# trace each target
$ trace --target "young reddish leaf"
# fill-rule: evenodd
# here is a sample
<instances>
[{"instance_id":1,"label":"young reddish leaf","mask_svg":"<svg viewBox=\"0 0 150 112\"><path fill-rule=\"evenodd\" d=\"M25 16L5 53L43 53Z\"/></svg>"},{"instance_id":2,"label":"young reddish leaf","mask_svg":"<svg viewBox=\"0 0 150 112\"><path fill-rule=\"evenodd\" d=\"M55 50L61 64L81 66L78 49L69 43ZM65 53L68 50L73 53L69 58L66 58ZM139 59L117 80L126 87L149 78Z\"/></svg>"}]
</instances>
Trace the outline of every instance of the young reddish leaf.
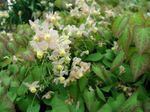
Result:
<instances>
[{"instance_id":1,"label":"young reddish leaf","mask_svg":"<svg viewBox=\"0 0 150 112\"><path fill-rule=\"evenodd\" d=\"M119 16L114 22L112 28L112 30L115 36L118 37L120 36L126 27L128 22L129 18L125 16Z\"/></svg>"},{"instance_id":2,"label":"young reddish leaf","mask_svg":"<svg viewBox=\"0 0 150 112\"><path fill-rule=\"evenodd\" d=\"M146 27L139 26L135 27L134 32L134 40L135 44L138 49L139 53L142 54L147 51L150 47L150 27Z\"/></svg>"},{"instance_id":3,"label":"young reddish leaf","mask_svg":"<svg viewBox=\"0 0 150 112\"><path fill-rule=\"evenodd\" d=\"M130 18L129 23L132 25L140 25L144 24L145 20L144 15L140 13L137 13L133 14Z\"/></svg>"}]
</instances>

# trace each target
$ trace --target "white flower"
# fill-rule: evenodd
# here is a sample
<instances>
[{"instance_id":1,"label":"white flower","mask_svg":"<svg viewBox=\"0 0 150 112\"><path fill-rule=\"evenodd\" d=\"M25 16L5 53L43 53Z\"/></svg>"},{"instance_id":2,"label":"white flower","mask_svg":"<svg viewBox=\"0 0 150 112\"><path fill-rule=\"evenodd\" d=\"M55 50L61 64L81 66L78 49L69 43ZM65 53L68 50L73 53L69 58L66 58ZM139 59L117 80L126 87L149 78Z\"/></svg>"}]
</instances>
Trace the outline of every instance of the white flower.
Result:
<instances>
[{"instance_id":1,"label":"white flower","mask_svg":"<svg viewBox=\"0 0 150 112\"><path fill-rule=\"evenodd\" d=\"M114 42L114 46L110 49L115 50L117 50L119 47L118 43L115 41Z\"/></svg>"},{"instance_id":2,"label":"white flower","mask_svg":"<svg viewBox=\"0 0 150 112\"><path fill-rule=\"evenodd\" d=\"M121 74L125 73L125 67L121 65L120 67L119 65L119 73Z\"/></svg>"},{"instance_id":3,"label":"white flower","mask_svg":"<svg viewBox=\"0 0 150 112\"><path fill-rule=\"evenodd\" d=\"M89 50L85 50L87 51L83 51L80 55L81 57L85 55L88 55L89 54Z\"/></svg>"},{"instance_id":4,"label":"white flower","mask_svg":"<svg viewBox=\"0 0 150 112\"><path fill-rule=\"evenodd\" d=\"M31 93L36 93L38 88L41 87L39 85L39 81L35 81L30 84L28 83L24 83L25 85L26 86L27 86Z\"/></svg>"},{"instance_id":5,"label":"white flower","mask_svg":"<svg viewBox=\"0 0 150 112\"><path fill-rule=\"evenodd\" d=\"M72 7L72 5L73 4L69 3L67 4L66 5L67 9L68 8Z\"/></svg>"},{"instance_id":6,"label":"white flower","mask_svg":"<svg viewBox=\"0 0 150 112\"><path fill-rule=\"evenodd\" d=\"M48 21L54 24L57 22L59 22L57 21L61 18L60 17L57 12L51 13L50 11L50 13L46 15L46 17L47 21Z\"/></svg>"},{"instance_id":7,"label":"white flower","mask_svg":"<svg viewBox=\"0 0 150 112\"><path fill-rule=\"evenodd\" d=\"M49 99L51 98L51 94L55 92L52 91L48 91L47 93L42 96L42 98Z\"/></svg>"},{"instance_id":8,"label":"white flower","mask_svg":"<svg viewBox=\"0 0 150 112\"><path fill-rule=\"evenodd\" d=\"M114 17L115 15L116 14L112 11L114 10L106 10L105 12L107 17Z\"/></svg>"}]
</instances>

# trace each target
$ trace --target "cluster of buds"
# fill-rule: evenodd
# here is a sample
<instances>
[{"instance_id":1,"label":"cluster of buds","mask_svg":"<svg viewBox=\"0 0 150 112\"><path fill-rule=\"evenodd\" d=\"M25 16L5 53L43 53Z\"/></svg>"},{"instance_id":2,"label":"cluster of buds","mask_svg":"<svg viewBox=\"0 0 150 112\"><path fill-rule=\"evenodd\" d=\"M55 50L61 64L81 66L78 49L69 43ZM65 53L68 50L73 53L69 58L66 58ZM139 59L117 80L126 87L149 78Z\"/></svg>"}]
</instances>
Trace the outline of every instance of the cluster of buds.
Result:
<instances>
[{"instance_id":1,"label":"cluster of buds","mask_svg":"<svg viewBox=\"0 0 150 112\"><path fill-rule=\"evenodd\" d=\"M95 21L89 16L86 20L85 23L82 24L78 27L77 27L74 25L68 25L65 27L64 27L63 31L70 36L77 37L89 37L91 33L96 33L98 30L98 28Z\"/></svg>"}]
</instances>

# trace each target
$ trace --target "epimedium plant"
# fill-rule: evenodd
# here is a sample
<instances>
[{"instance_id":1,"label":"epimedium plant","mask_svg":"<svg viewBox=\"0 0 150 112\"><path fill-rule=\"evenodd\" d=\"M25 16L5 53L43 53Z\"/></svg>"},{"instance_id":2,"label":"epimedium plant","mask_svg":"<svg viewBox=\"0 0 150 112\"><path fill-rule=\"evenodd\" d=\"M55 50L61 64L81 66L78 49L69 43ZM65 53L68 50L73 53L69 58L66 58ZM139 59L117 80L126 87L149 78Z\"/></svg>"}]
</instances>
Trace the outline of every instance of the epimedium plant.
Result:
<instances>
[{"instance_id":1,"label":"epimedium plant","mask_svg":"<svg viewBox=\"0 0 150 112\"><path fill-rule=\"evenodd\" d=\"M28 112L109 112L150 112L149 105L150 105L149 92L147 88L147 84L149 80L149 46L150 36L149 17L144 12L138 13L126 13L121 11L116 12L116 7L110 9L103 7L103 9L94 1L90 1L78 0L73 5L67 2L66 6L67 10L58 11L47 13L43 20L30 21L30 26L26 24L24 25L19 25L16 31L12 33L8 33L2 32L0 39L1 43L0 45L1 49L0 78L0 99L1 97L0 111L5 112L15 111ZM56 5L61 5L57 0Z\"/></svg>"}]
</instances>

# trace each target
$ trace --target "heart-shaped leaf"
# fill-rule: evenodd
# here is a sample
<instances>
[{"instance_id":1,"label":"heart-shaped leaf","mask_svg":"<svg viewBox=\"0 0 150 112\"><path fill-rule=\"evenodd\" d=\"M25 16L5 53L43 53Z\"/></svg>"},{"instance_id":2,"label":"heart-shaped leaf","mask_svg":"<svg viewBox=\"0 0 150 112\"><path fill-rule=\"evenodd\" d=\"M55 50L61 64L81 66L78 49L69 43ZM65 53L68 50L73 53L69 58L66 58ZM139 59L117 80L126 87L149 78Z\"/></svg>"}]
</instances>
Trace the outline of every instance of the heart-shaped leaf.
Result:
<instances>
[{"instance_id":1,"label":"heart-shaped leaf","mask_svg":"<svg viewBox=\"0 0 150 112\"><path fill-rule=\"evenodd\" d=\"M150 27L137 26L136 28L135 26L134 33L134 40L135 44L138 49L139 53L142 54L147 51L150 47Z\"/></svg>"},{"instance_id":2,"label":"heart-shaped leaf","mask_svg":"<svg viewBox=\"0 0 150 112\"><path fill-rule=\"evenodd\" d=\"M134 79L136 79L144 73L147 69L150 63L150 61L149 56L145 54L143 55L135 54L131 59L131 66L132 72L134 76Z\"/></svg>"},{"instance_id":3,"label":"heart-shaped leaf","mask_svg":"<svg viewBox=\"0 0 150 112\"><path fill-rule=\"evenodd\" d=\"M122 33L127 25L129 18L125 16L120 16L118 17L117 17L113 24L112 29L113 32L116 37L119 37Z\"/></svg>"}]
</instances>

